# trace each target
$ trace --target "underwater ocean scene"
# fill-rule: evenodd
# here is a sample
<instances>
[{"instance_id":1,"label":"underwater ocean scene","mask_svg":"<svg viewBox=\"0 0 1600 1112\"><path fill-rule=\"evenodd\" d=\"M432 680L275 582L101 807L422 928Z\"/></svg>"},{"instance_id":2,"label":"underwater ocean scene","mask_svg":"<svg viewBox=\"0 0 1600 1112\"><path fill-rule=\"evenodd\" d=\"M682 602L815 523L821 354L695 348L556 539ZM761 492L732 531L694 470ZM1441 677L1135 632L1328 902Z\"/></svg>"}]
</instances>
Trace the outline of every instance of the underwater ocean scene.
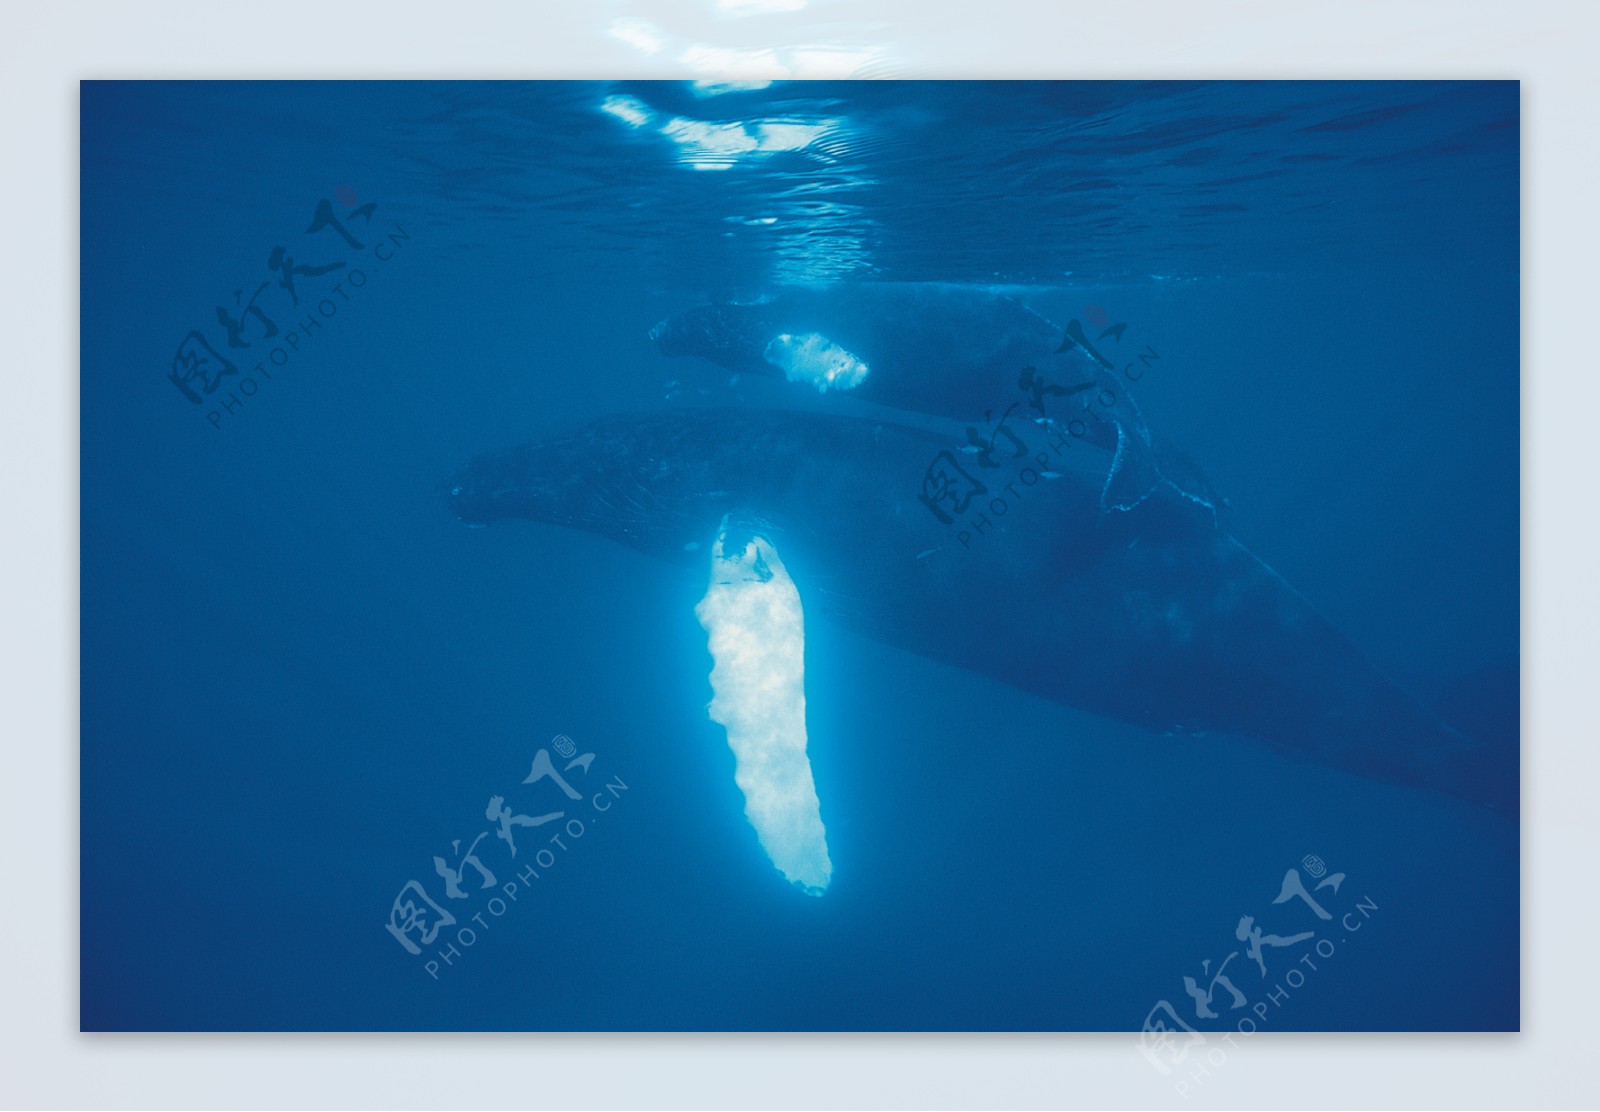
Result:
<instances>
[{"instance_id":1,"label":"underwater ocean scene","mask_svg":"<svg viewBox=\"0 0 1600 1112\"><path fill-rule=\"evenodd\" d=\"M1157 1074L1179 1071L1213 1040L1265 1031L1505 1031L1519 1028L1519 86L1514 82L88 82L81 86L81 1027L86 1030L1117 1031Z\"/></svg>"}]
</instances>

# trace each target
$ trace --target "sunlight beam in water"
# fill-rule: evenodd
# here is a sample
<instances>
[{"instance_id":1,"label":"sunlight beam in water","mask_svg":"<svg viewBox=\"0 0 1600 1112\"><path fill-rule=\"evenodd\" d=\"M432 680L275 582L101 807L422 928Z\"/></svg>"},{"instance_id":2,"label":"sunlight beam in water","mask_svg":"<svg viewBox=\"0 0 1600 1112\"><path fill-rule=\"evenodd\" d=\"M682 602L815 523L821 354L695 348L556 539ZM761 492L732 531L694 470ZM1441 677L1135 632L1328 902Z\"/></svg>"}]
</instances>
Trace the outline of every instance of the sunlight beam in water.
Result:
<instances>
[{"instance_id":1,"label":"sunlight beam in water","mask_svg":"<svg viewBox=\"0 0 1600 1112\"><path fill-rule=\"evenodd\" d=\"M711 554L710 584L695 613L707 632L712 656L710 718L724 726L736 762L735 779L745 798L745 812L770 860L786 878L811 895L822 895L830 882L831 868L819 803L806 750L803 610L798 592L771 543L756 535L740 548L727 552L728 524L725 518Z\"/></svg>"}]
</instances>

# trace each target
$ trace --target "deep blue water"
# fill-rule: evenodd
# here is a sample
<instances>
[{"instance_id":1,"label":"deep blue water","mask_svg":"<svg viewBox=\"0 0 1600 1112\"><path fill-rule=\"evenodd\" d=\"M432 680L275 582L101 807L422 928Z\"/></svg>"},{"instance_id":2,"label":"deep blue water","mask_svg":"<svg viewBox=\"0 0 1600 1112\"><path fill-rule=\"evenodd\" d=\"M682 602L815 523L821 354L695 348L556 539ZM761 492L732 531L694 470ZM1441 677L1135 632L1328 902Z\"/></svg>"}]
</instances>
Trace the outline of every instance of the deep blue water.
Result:
<instances>
[{"instance_id":1,"label":"deep blue water","mask_svg":"<svg viewBox=\"0 0 1600 1112\"><path fill-rule=\"evenodd\" d=\"M745 820L722 728L705 717L710 661L693 609L705 579L584 532L518 521L470 530L448 512L443 485L470 459L616 411L753 402L720 371L662 357L646 335L667 314L798 283L941 282L1017 287L1064 320L1098 306L1164 355L1137 388L1149 425L1200 463L1230 504L1227 526L1397 682L1471 732L1515 744L1519 608L1519 92L1516 83L798 84L712 94L685 84L92 83L82 90L81 1021L85 1029L1135 1029L1164 998L1201 1031L1227 1031L1266 1000L1265 1030L1515 1029L1520 1021L1517 824L1447 795L1364 780L1227 735L1171 737L1088 714L819 622L807 631L810 751L835 871L826 896L808 899L774 873ZM586 786L627 784L566 848L496 917L470 871L465 900L446 899L430 862L480 834L491 794L530 808L529 760L558 733L596 755ZM1228 957L1243 914L1282 934L1316 927L1335 955L1297 964L1312 942L1268 951L1270 978L1241 953L1228 968L1252 1008L1198 1021L1182 982ZM385 931L396 896L414 878L459 919L418 956ZM1326 925L1272 899L1307 854L1345 875ZM168 376L191 329L237 370L194 404ZM501 888L524 868L491 833L478 848ZM300 270L294 307L267 259L284 246ZM465 925L475 940L433 976L424 967ZM314 220L322 200L350 238ZM220 305L250 348L230 348Z\"/></svg>"}]
</instances>

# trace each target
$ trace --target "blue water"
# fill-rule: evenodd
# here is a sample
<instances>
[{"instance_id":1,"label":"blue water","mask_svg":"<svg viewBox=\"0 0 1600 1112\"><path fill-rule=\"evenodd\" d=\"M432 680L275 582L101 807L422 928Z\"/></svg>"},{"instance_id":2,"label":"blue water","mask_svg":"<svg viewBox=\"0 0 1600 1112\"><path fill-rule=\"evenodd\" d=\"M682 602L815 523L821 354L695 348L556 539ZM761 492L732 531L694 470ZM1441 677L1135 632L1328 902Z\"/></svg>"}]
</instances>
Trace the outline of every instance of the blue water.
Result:
<instances>
[{"instance_id":1,"label":"blue water","mask_svg":"<svg viewBox=\"0 0 1600 1112\"><path fill-rule=\"evenodd\" d=\"M470 459L616 411L742 402L720 371L662 357L646 335L661 318L713 299L752 298L787 283L945 282L1024 287L1064 319L1098 306L1164 354L1137 392L1150 427L1198 461L1230 503L1227 526L1396 681L1470 731L1515 743L1519 610L1519 88L1513 83L797 84L713 94L684 84L92 83L82 89L81 1022L84 1029L1138 1029L1163 999L1200 1032L1230 1031L1261 1006L1263 1030L1515 1029L1519 1022L1519 837L1515 822L1441 794L1365 781L1237 737L1169 737L1067 708L818 622L807 633L809 747L835 872L826 896L811 899L781 881L747 825L722 729L705 717L710 661L693 609L705 580L589 534L523 521L470 530L447 511L442 485ZM485 801L562 805L550 784L523 786L534 753L560 733L596 758L582 780L584 832L537 867L532 830L515 864L492 832L477 847L495 889L464 868L465 899L448 899L431 862L486 831ZM1268 931L1319 935L1227 966L1249 1006L1199 1020L1182 983L1242 949L1233 927L1247 913ZM458 920L414 956L384 926L411 879ZM236 370L194 404L168 376L191 329ZM1308 854L1345 881L1317 892L1332 921L1271 901ZM294 307L267 260L282 245L299 268ZM516 901L488 906L530 864ZM321 200L343 224L310 231ZM234 349L216 307L241 328Z\"/></svg>"}]
</instances>

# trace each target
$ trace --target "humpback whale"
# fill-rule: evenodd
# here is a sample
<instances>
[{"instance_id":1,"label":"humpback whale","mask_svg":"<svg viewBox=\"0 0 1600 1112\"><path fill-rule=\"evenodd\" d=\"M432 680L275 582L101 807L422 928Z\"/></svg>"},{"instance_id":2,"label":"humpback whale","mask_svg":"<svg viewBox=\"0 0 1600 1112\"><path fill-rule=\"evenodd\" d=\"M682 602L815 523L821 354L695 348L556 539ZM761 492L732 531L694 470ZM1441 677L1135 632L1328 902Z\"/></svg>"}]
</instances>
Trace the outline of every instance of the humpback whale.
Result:
<instances>
[{"instance_id":1,"label":"humpback whale","mask_svg":"<svg viewBox=\"0 0 1600 1112\"><path fill-rule=\"evenodd\" d=\"M1219 525L1213 513L1169 487L1155 490L1131 513L1105 514L1099 500L1109 449L1082 440L1061 453L1054 479L1034 478L1006 513L991 512L980 536L955 544L959 521L942 520L918 494L931 458L955 442L937 431L826 412L728 408L667 411L605 418L574 431L476 459L448 487L451 510L469 525L524 519L594 532L653 557L703 572L703 550L718 545L721 523L739 520L780 553L807 610L876 640L987 676L1047 699L1158 731L1218 730L1261 740L1287 754L1381 782L1441 792L1514 816L1518 790L1516 749L1490 746L1459 733L1386 677L1288 584Z\"/></svg>"},{"instance_id":2,"label":"humpback whale","mask_svg":"<svg viewBox=\"0 0 1600 1112\"><path fill-rule=\"evenodd\" d=\"M1041 424L1076 422L1083 435L1110 452L1100 499L1104 510L1129 510L1162 486L1215 509L1219 501L1192 463L1153 440L1143 416L1108 354L1125 324L1107 330L1105 340L1087 335L1077 320L1060 327L1018 297L995 288L942 283L866 283L790 288L751 302L701 305L660 322L649 333L664 356L700 357L737 373L761 374L901 411L980 423L1007 399L1031 394L1032 406L1024 411Z\"/></svg>"},{"instance_id":3,"label":"humpback whale","mask_svg":"<svg viewBox=\"0 0 1600 1112\"><path fill-rule=\"evenodd\" d=\"M1058 353L1074 355L1074 369L1087 377L1095 363L1084 350L1061 352L1065 331L1015 297L992 289L956 284L871 282L819 287L790 287L749 303L722 303L699 306L660 322L650 333L659 350L667 356L699 356L732 371L801 379L798 366L809 348L817 357L854 361L847 388L852 396L889 407L965 420L978 418L1001 398L1015 394L1019 370L1028 364L1043 367Z\"/></svg>"}]
</instances>

